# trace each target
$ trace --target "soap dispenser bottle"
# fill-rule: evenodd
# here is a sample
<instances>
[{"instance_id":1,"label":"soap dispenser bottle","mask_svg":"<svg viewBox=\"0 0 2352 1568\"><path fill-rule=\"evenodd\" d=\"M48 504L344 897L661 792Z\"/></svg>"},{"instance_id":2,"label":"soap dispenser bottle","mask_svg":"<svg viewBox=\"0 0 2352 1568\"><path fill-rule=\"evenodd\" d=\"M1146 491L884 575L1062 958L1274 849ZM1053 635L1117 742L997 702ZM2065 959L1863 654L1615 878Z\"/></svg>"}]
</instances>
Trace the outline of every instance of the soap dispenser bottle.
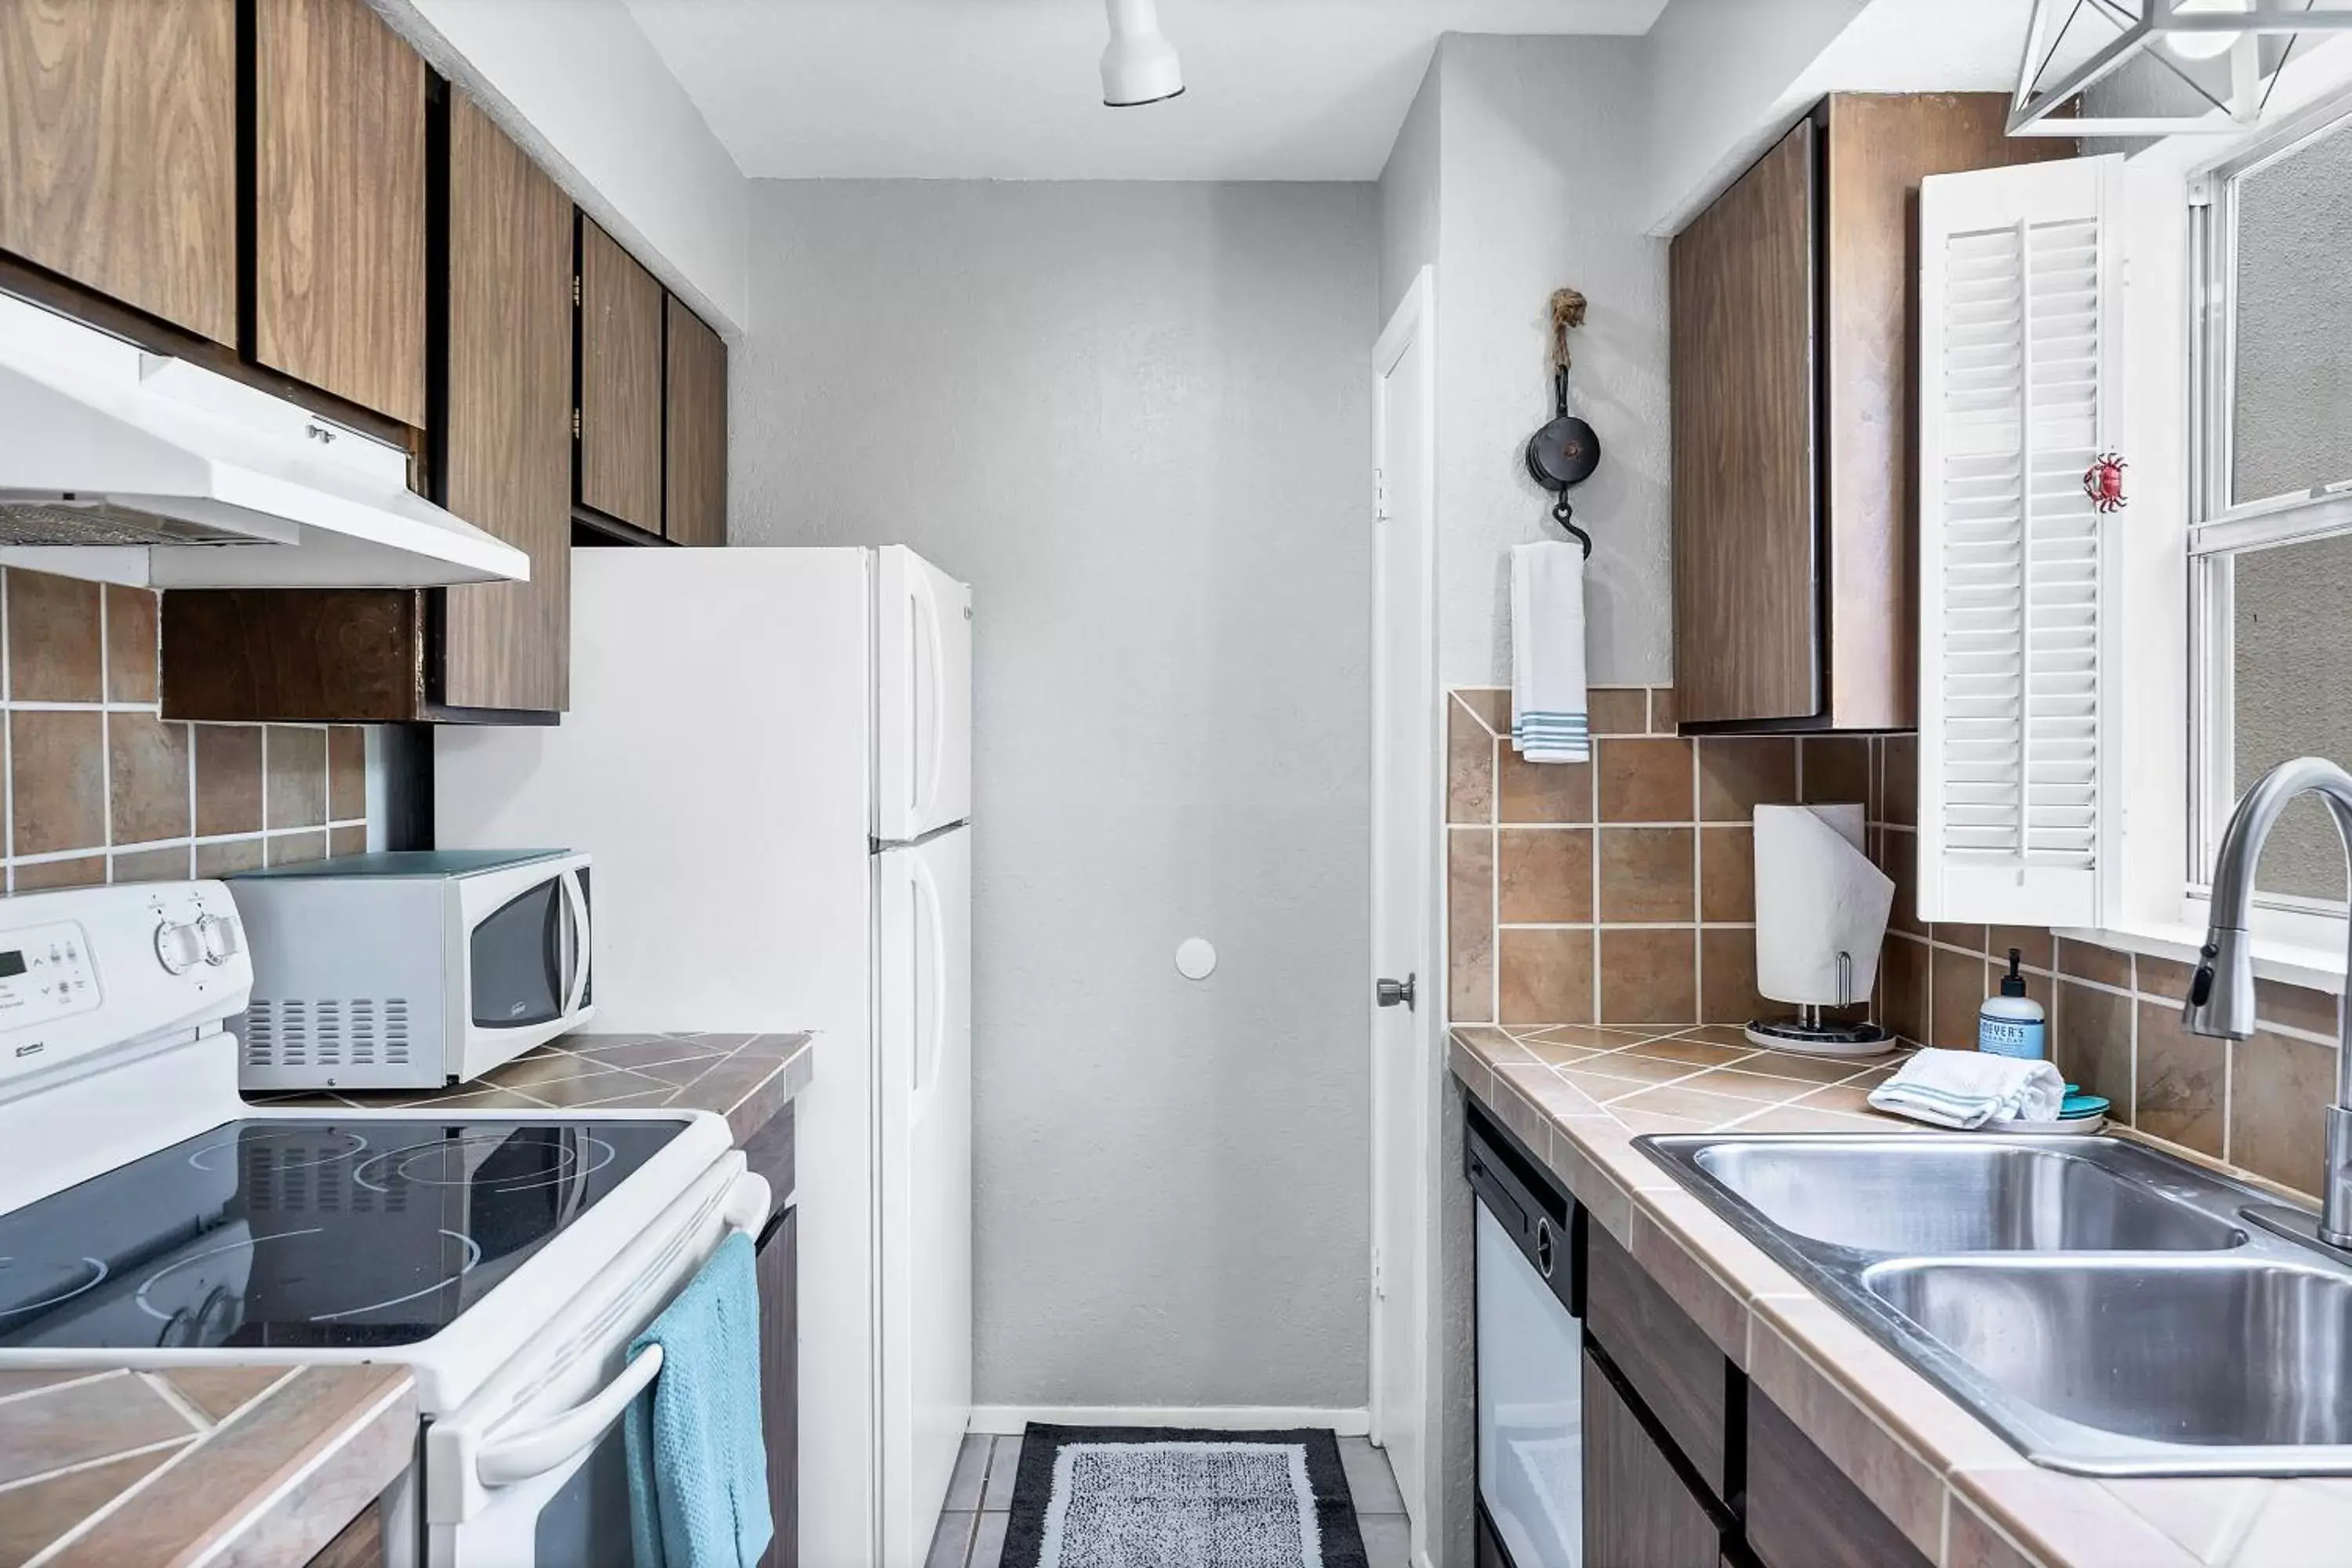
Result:
<instances>
[{"instance_id":1,"label":"soap dispenser bottle","mask_svg":"<svg viewBox=\"0 0 2352 1568\"><path fill-rule=\"evenodd\" d=\"M2039 1059L2047 1056L2045 1011L2042 1004L2027 996L2021 968L2021 951L2013 947L2009 952L2009 970L2000 982L1998 994L1987 996L1979 1011L1977 1047L1982 1052L2011 1058Z\"/></svg>"}]
</instances>

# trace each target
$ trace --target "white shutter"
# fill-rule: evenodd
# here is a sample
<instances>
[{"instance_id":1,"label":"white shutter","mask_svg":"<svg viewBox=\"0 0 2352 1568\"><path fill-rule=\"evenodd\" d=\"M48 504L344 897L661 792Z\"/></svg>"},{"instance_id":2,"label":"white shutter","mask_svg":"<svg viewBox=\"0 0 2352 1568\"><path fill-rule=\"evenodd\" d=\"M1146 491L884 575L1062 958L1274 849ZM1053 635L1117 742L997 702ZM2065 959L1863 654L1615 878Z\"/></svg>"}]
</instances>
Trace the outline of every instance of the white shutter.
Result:
<instances>
[{"instance_id":1,"label":"white shutter","mask_svg":"<svg viewBox=\"0 0 2352 1568\"><path fill-rule=\"evenodd\" d=\"M2094 925L2116 795L2109 745L2110 533L2128 513L2100 514L2084 485L2096 458L2120 447L2121 158L2105 156L1939 176L1923 182L1921 205L1919 914L1926 920L2035 925Z\"/></svg>"}]
</instances>

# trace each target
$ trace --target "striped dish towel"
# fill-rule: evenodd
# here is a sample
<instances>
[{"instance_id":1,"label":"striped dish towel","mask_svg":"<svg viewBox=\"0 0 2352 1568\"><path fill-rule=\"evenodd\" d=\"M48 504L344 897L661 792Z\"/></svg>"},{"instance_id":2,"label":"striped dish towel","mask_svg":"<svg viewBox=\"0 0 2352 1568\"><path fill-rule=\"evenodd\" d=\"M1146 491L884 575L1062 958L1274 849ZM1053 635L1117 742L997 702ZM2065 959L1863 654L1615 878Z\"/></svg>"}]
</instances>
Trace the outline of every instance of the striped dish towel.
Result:
<instances>
[{"instance_id":1,"label":"striped dish towel","mask_svg":"<svg viewBox=\"0 0 2352 1568\"><path fill-rule=\"evenodd\" d=\"M1516 546L1510 555L1513 658L1512 746L1529 763L1574 763L1591 760L1586 675L1584 577L1586 562L1581 549L1574 543L1546 542Z\"/></svg>"}]
</instances>

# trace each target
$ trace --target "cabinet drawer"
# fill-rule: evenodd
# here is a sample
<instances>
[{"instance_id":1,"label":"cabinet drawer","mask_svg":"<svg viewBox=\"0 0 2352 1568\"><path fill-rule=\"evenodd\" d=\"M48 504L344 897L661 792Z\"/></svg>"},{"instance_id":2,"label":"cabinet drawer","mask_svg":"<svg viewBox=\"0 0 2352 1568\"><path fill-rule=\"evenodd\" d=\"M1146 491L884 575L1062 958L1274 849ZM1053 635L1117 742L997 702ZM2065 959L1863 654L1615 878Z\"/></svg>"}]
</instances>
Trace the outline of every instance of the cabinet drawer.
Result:
<instances>
[{"instance_id":1,"label":"cabinet drawer","mask_svg":"<svg viewBox=\"0 0 2352 1568\"><path fill-rule=\"evenodd\" d=\"M1748 1394L1747 1534L1753 1552L1769 1568L1928 1568L1927 1561L1903 1533L1764 1394L1751 1388Z\"/></svg>"},{"instance_id":2,"label":"cabinet drawer","mask_svg":"<svg viewBox=\"0 0 2352 1568\"><path fill-rule=\"evenodd\" d=\"M1708 1337L1601 1226L1588 1227L1586 1327L1718 1498L1728 1489L1726 1469L1729 1365Z\"/></svg>"},{"instance_id":3,"label":"cabinet drawer","mask_svg":"<svg viewBox=\"0 0 2352 1568\"><path fill-rule=\"evenodd\" d=\"M1582 1492L1585 1561L1598 1568L1717 1568L1723 1560L1724 1534L1703 1500L1692 1491L1593 1357L1588 1353L1583 1367L1585 1472Z\"/></svg>"}]
</instances>

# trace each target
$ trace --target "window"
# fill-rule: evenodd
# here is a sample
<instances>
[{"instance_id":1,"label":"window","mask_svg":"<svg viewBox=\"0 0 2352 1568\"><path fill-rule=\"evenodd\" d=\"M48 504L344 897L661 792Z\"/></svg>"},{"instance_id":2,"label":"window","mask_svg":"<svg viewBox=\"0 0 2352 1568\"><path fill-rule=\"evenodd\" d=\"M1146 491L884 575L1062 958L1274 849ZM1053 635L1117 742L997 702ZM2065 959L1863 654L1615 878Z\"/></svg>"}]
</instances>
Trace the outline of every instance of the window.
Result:
<instances>
[{"instance_id":1,"label":"window","mask_svg":"<svg viewBox=\"0 0 2352 1568\"><path fill-rule=\"evenodd\" d=\"M2203 891L2229 815L2239 796L2274 763L2313 753L2352 766L2352 100L2341 99L2259 138L2190 187L2198 226L2193 440L2189 552L2192 796L2189 814L2188 882L2192 895ZM2342 919L2347 879L2332 821L2316 800L2294 805L2272 837L2255 878L2260 903L2293 920Z\"/></svg>"}]
</instances>

